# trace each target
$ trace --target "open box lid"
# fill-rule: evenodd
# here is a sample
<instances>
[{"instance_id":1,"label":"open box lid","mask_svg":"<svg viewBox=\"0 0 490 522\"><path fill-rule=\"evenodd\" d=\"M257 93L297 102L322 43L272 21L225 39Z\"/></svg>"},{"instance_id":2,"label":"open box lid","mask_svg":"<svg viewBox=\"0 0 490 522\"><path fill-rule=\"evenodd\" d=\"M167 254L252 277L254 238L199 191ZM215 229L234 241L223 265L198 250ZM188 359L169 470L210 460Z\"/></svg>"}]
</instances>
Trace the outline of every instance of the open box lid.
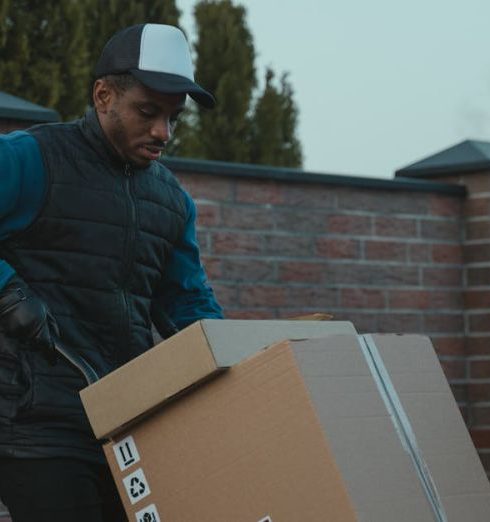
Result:
<instances>
[{"instance_id":1,"label":"open box lid","mask_svg":"<svg viewBox=\"0 0 490 522\"><path fill-rule=\"evenodd\" d=\"M334 334L357 334L351 322L327 321L266 320L219 320L209 319L195 323L79 392L95 436L99 439L110 437L136 420L149 413L182 391L205 380L252 355L264 347L284 339L294 339L319 338Z\"/></svg>"}]
</instances>

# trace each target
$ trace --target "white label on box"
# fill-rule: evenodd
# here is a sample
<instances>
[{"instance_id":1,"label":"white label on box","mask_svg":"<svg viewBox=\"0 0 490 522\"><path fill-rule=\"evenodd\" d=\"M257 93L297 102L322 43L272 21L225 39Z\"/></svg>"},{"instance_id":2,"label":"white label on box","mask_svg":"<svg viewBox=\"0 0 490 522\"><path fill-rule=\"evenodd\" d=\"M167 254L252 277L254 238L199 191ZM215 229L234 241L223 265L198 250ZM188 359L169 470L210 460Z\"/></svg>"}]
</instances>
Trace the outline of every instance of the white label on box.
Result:
<instances>
[{"instance_id":1,"label":"white label on box","mask_svg":"<svg viewBox=\"0 0 490 522\"><path fill-rule=\"evenodd\" d=\"M140 456L136 447L135 442L132 436L128 436L116 444L114 444L113 449L119 466L121 471L124 471L132 465L140 460Z\"/></svg>"},{"instance_id":2,"label":"white label on box","mask_svg":"<svg viewBox=\"0 0 490 522\"><path fill-rule=\"evenodd\" d=\"M155 505L152 504L141 510L136 513L136 522L161 522L160 518Z\"/></svg>"},{"instance_id":3,"label":"white label on box","mask_svg":"<svg viewBox=\"0 0 490 522\"><path fill-rule=\"evenodd\" d=\"M129 498L132 504L134 504L150 494L151 492L149 487L145 476L142 469L140 468L135 471L122 480L127 492Z\"/></svg>"},{"instance_id":4,"label":"white label on box","mask_svg":"<svg viewBox=\"0 0 490 522\"><path fill-rule=\"evenodd\" d=\"M270 516L267 516L263 518L258 521L259 522L272 522L272 520Z\"/></svg>"}]
</instances>

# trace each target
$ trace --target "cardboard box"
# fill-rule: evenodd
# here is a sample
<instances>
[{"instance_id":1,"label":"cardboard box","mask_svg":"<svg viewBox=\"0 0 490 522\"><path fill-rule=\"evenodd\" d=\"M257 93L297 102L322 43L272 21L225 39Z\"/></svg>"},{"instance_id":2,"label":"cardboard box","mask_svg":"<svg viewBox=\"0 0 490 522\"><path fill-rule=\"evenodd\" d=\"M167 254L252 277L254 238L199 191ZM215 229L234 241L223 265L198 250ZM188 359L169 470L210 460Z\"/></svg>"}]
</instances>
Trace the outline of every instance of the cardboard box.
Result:
<instances>
[{"instance_id":1,"label":"cardboard box","mask_svg":"<svg viewBox=\"0 0 490 522\"><path fill-rule=\"evenodd\" d=\"M351 333L326 335L322 338L280 342L247 358L197 387L188 387L175 398L160 405L149 417L120 432L104 448L130 520L142 522L298 522L362 521L379 522L487 521L490 510L490 486L429 340L421 336L378 335L361 336ZM220 345L220 335L205 337L209 351ZM136 382L125 380L125 386L135 390L146 381L142 373ZM246 346L249 336L231 336L227 338ZM181 341L196 333L196 326L181 334ZM86 404L90 417L94 398ZM161 369L163 378L167 378L167 369ZM165 342L158 349L166 351Z\"/></svg>"},{"instance_id":2,"label":"cardboard box","mask_svg":"<svg viewBox=\"0 0 490 522\"><path fill-rule=\"evenodd\" d=\"M114 435L149 413L169 399L186 389L212 377L269 345L283 339L317 338L334 333L356 333L355 329L350 322L334 321L265 320L261 321L245 320L204 320L197 322L143 354L84 390L80 394L94 433L98 439L103 439Z\"/></svg>"}]
</instances>

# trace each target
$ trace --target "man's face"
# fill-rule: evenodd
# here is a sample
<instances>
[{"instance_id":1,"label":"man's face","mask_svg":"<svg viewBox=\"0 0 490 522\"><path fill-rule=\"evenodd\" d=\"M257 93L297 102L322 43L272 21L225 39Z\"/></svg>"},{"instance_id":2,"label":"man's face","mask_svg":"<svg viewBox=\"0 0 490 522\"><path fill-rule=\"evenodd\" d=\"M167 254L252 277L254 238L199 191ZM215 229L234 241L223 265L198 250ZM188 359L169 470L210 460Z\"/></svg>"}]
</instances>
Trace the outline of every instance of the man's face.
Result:
<instances>
[{"instance_id":1,"label":"man's face","mask_svg":"<svg viewBox=\"0 0 490 522\"><path fill-rule=\"evenodd\" d=\"M147 167L151 161L159 158L172 135L178 116L182 112L185 102L185 95L176 95L164 94L151 90L140 84L135 85L121 92L105 80L97 80L94 90L94 102L101 125L107 137L120 156L126 161L139 168Z\"/></svg>"}]
</instances>

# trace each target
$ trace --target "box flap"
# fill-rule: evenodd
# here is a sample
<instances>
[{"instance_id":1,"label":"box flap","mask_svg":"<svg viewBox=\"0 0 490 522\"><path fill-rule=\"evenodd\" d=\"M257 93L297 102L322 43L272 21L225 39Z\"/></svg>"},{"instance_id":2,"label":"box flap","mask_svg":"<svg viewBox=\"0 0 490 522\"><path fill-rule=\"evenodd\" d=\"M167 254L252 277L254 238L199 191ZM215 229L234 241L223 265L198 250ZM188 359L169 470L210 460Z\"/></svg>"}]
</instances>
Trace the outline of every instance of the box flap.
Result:
<instances>
[{"instance_id":1,"label":"box flap","mask_svg":"<svg viewBox=\"0 0 490 522\"><path fill-rule=\"evenodd\" d=\"M356 333L350 322L277 320L264 321L244 320L203 320L192 325L126 364L80 392L81 398L96 438L107 438L184 390L247 358L268 345L280 340L291 338L323 337L332 333Z\"/></svg>"},{"instance_id":2,"label":"box flap","mask_svg":"<svg viewBox=\"0 0 490 522\"><path fill-rule=\"evenodd\" d=\"M281 340L294 340L325 337L329 335L344 334L351 334L356 335L356 331L352 323L345 321L291 320L217 320L209 319L201 322L210 347L218 366L232 366L249 357L261 349Z\"/></svg>"}]
</instances>

